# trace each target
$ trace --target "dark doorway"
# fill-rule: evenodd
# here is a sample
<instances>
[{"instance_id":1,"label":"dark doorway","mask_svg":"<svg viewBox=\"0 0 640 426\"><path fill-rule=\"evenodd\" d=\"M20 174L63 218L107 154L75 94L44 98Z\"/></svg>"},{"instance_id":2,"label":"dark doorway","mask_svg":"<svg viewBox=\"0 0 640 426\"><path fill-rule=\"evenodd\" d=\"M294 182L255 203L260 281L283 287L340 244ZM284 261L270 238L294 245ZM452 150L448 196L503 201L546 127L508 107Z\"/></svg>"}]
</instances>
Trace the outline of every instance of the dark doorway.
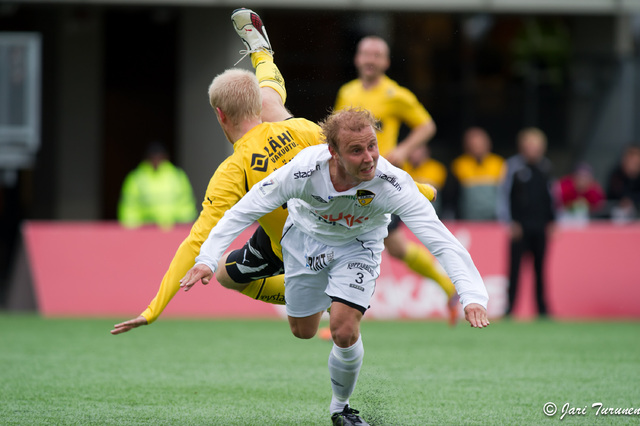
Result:
<instances>
[{"instance_id":1,"label":"dark doorway","mask_svg":"<svg viewBox=\"0 0 640 426\"><path fill-rule=\"evenodd\" d=\"M142 158L148 144L154 141L161 141L172 155L175 137L176 73L176 46L177 22L175 10L167 9L119 9L107 11L105 21L105 95L103 165L103 204L102 213L104 219L116 219L117 205L123 180L128 172L135 168Z\"/></svg>"}]
</instances>

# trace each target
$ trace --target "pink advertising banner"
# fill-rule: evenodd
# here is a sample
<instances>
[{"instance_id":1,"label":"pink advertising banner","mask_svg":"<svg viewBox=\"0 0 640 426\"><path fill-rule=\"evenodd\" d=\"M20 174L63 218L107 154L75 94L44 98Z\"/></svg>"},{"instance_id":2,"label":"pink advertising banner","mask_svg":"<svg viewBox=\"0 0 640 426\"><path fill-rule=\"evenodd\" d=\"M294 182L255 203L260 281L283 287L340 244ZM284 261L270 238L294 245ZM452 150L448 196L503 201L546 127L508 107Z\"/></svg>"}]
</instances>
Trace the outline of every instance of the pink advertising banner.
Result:
<instances>
[{"instance_id":1,"label":"pink advertising banner","mask_svg":"<svg viewBox=\"0 0 640 426\"><path fill-rule=\"evenodd\" d=\"M155 295L161 280L176 250L189 231L189 226L180 226L166 232L156 228L126 229L114 222L29 222L24 225L23 233L39 311L45 316L129 317L141 313ZM579 227L558 227L552 236L549 245L546 271L548 303L552 316L563 319L618 318L640 318L640 233L640 224L617 225L606 223L597 223ZM446 295L435 283L413 273L401 262L384 252L380 276L367 318L388 319L428 319L445 317ZM490 294L489 315L494 318L502 316L506 305L509 248L506 228L496 223L447 222L448 228L470 252ZM284 317L284 308L255 301L212 282L207 286L199 286L187 293L179 292L163 313L164 317ZM525 262L521 271L520 290L514 313L518 318L529 318L535 314L531 262ZM254 231L253 226L237 239L232 248L240 247ZM416 240L408 230L404 229L408 238Z\"/></svg>"}]
</instances>

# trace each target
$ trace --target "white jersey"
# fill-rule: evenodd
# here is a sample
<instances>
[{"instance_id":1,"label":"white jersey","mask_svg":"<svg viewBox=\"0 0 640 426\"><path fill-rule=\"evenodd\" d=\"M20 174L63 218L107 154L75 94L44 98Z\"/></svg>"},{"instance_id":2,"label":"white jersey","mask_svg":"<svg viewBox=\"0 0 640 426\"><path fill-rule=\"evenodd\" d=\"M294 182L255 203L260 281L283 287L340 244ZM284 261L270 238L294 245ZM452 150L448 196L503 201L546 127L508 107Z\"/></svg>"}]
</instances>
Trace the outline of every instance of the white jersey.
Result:
<instances>
[{"instance_id":1,"label":"white jersey","mask_svg":"<svg viewBox=\"0 0 640 426\"><path fill-rule=\"evenodd\" d=\"M212 230L196 259L196 263L205 264L215 272L219 260L233 240L245 229L263 215L286 204L291 222L301 231L327 245L340 246L358 240L381 240L386 237L390 214L398 215L419 240L437 257L456 287L464 307L469 303L478 303L486 308L488 296L480 276L469 254L441 222L431 204L419 191L411 177L405 172L392 165L382 157L379 158L375 177L346 191L339 192L335 190L331 181L329 169L330 154L327 145L323 144L306 148L296 155L293 160L258 183L233 207L229 210Z\"/></svg>"}]
</instances>

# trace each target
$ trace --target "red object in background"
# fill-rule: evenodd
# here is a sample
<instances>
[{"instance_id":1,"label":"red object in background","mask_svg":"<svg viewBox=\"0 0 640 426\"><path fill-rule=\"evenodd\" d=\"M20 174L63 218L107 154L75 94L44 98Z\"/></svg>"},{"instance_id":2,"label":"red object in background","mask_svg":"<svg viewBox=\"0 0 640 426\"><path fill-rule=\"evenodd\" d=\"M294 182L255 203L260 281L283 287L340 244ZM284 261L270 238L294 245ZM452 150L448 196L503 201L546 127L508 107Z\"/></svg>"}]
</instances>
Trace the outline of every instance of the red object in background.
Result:
<instances>
[{"instance_id":1,"label":"red object in background","mask_svg":"<svg viewBox=\"0 0 640 426\"><path fill-rule=\"evenodd\" d=\"M188 226L179 226L167 232L155 228L125 229L116 223L27 222L23 231L39 312L45 316L131 317L141 313L155 295L160 282L178 246L190 230ZM552 316L561 319L611 318L640 318L640 262L636 259L640 248L640 224L617 225L609 223L592 223L584 228L558 227L549 244L547 262L548 304ZM446 314L444 305L446 298L439 287L408 270L404 264L390 257L385 252L375 294L365 318L442 318ZM508 241L505 227L496 223L454 222L446 225L470 252L484 280L490 294L489 315L497 318L504 312L508 269ZM213 281L207 286L199 285L187 293L179 291L161 317L285 317L284 308L260 302L226 289ZM515 317L528 318L534 314L532 269L526 262L521 269L521 283L514 311ZM243 233L231 247L240 247L254 231L253 227ZM405 228L408 238L418 240Z\"/></svg>"}]
</instances>

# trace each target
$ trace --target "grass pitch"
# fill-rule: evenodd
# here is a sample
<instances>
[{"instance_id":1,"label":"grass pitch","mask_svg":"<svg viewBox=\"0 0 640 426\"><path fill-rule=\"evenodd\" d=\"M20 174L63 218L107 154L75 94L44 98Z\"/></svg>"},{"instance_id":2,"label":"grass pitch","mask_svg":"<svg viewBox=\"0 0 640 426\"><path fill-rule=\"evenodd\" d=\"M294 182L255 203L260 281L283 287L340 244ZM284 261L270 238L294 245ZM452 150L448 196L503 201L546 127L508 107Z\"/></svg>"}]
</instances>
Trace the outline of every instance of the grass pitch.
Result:
<instances>
[{"instance_id":1,"label":"grass pitch","mask_svg":"<svg viewBox=\"0 0 640 426\"><path fill-rule=\"evenodd\" d=\"M228 320L165 320L115 337L109 334L112 325L124 318L108 320L84 319L45 319L28 315L0 315L0 424L119 425L330 425L328 410L330 391L327 364L330 343L316 339L301 341L291 336L286 321ZM496 321L486 330L473 330L462 323L453 330L441 322L388 322L366 321L362 324L365 358L358 385L350 403L373 425L544 424L640 424L640 414L603 414L604 408L640 408L640 323L626 322L594 323ZM542 408L551 401L559 411L553 416L544 415ZM594 403L603 403L598 414Z\"/></svg>"}]
</instances>

